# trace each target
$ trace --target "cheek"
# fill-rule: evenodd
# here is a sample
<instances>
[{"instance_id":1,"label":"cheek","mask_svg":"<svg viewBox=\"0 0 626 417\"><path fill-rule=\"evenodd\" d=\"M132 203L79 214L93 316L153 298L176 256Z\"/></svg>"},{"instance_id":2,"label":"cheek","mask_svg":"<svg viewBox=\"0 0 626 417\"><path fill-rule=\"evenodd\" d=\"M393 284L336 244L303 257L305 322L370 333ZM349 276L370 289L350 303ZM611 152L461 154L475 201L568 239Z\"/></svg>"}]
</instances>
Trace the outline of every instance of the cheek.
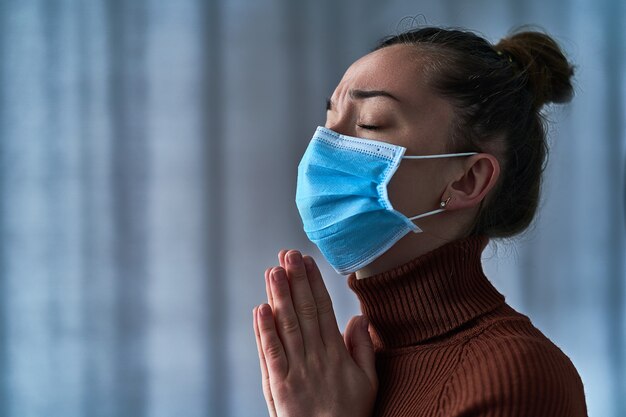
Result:
<instances>
[{"instance_id":1,"label":"cheek","mask_svg":"<svg viewBox=\"0 0 626 417\"><path fill-rule=\"evenodd\" d=\"M442 176L438 174L438 164L429 161L425 163L422 161L403 161L400 166L392 178L388 186L388 194L392 204L395 209L408 217L416 215L436 209L440 201L441 195L444 189Z\"/></svg>"},{"instance_id":2,"label":"cheek","mask_svg":"<svg viewBox=\"0 0 626 417\"><path fill-rule=\"evenodd\" d=\"M324 127L329 128L327 129L332 129L332 128L334 124L334 117L332 113L333 112L327 111L326 114L326 119Z\"/></svg>"}]
</instances>

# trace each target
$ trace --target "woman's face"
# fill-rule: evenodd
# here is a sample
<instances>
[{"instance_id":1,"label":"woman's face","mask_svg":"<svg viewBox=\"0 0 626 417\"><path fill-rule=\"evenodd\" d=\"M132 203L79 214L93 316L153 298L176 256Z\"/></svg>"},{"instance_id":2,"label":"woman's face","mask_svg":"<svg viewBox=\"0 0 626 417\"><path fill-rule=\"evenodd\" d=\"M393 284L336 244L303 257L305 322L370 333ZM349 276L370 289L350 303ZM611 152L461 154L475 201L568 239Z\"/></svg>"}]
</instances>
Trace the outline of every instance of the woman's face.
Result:
<instances>
[{"instance_id":1,"label":"woman's face","mask_svg":"<svg viewBox=\"0 0 626 417\"><path fill-rule=\"evenodd\" d=\"M428 58L413 47L405 45L393 45L368 54L350 66L331 97L325 126L342 134L387 142L407 148L406 155L425 155L446 153L453 119L453 107L448 101L438 96L427 86L423 68ZM438 208L439 202L446 198L443 194L446 185L457 173L463 158L426 160L403 160L388 187L389 196L394 208L407 216L417 215ZM419 225L430 221L426 218L418 222Z\"/></svg>"}]
</instances>

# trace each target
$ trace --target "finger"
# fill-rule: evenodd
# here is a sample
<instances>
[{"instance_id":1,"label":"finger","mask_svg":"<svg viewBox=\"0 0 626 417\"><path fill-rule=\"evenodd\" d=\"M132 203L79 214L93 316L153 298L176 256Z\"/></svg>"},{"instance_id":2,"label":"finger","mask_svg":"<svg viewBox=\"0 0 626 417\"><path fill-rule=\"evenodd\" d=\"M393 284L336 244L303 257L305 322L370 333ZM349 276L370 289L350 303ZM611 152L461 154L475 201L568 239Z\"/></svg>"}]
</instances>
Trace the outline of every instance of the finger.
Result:
<instances>
[{"instance_id":1,"label":"finger","mask_svg":"<svg viewBox=\"0 0 626 417\"><path fill-rule=\"evenodd\" d=\"M299 321L292 299L287 275L285 270L281 267L274 267L270 273L271 287L274 303L274 315L278 333L286 352L287 357L290 363L295 363L304 357L305 349Z\"/></svg>"},{"instance_id":2,"label":"finger","mask_svg":"<svg viewBox=\"0 0 626 417\"><path fill-rule=\"evenodd\" d=\"M331 298L323 281L321 273L313 258L309 256L304 256L303 259L312 294L317 308L318 319L321 337L324 343L327 347L339 348L341 351L345 351L345 348L342 336L338 327L336 318L333 307Z\"/></svg>"},{"instance_id":3,"label":"finger","mask_svg":"<svg viewBox=\"0 0 626 417\"><path fill-rule=\"evenodd\" d=\"M293 300L294 307L298 318L305 346L305 352L310 349L317 349L323 346L318 320L317 307L312 293L301 253L295 250L290 250L285 256L287 267L287 272Z\"/></svg>"},{"instance_id":4,"label":"finger","mask_svg":"<svg viewBox=\"0 0 626 417\"><path fill-rule=\"evenodd\" d=\"M279 265L284 268L286 268L285 257L285 256L288 251L284 249L283 249L279 251L278 255Z\"/></svg>"},{"instance_id":5,"label":"finger","mask_svg":"<svg viewBox=\"0 0 626 417\"><path fill-rule=\"evenodd\" d=\"M258 325L262 350L268 370L268 375L270 379L279 380L286 376L288 368L288 361L281 341L276 330L273 313L271 307L267 304L262 304L258 309L257 315Z\"/></svg>"},{"instance_id":6,"label":"finger","mask_svg":"<svg viewBox=\"0 0 626 417\"><path fill-rule=\"evenodd\" d=\"M270 277L270 273L272 269L273 268L267 268L264 275L265 279L265 284L266 292L268 303L272 308L273 310L274 306L273 297L271 290Z\"/></svg>"},{"instance_id":7,"label":"finger","mask_svg":"<svg viewBox=\"0 0 626 417\"><path fill-rule=\"evenodd\" d=\"M375 365L375 354L373 345L368 331L369 323L365 316L356 316L351 318L346 327L344 337L347 348L355 362L365 373L373 387L377 387L377 375Z\"/></svg>"},{"instance_id":8,"label":"finger","mask_svg":"<svg viewBox=\"0 0 626 417\"><path fill-rule=\"evenodd\" d=\"M253 308L253 325L256 341L257 348L259 357L260 366L262 375L262 385L265 399L271 416L275 416L276 415L274 402L273 397L271 392L270 381L265 358L262 347L260 334L259 330L257 317L258 315L258 307Z\"/></svg>"}]
</instances>

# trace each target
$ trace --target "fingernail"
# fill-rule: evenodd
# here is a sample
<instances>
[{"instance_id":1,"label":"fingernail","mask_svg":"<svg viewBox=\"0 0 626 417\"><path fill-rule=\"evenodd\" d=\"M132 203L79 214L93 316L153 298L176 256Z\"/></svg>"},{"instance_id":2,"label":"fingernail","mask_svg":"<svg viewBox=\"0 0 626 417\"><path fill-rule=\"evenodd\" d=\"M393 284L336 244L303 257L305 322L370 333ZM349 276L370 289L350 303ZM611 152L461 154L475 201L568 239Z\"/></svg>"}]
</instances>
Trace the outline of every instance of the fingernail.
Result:
<instances>
[{"instance_id":1,"label":"fingernail","mask_svg":"<svg viewBox=\"0 0 626 417\"><path fill-rule=\"evenodd\" d=\"M272 278L274 281L274 282L278 283L282 282L285 278L285 273L284 269L280 268L275 268L272 272Z\"/></svg>"},{"instance_id":2,"label":"fingernail","mask_svg":"<svg viewBox=\"0 0 626 417\"><path fill-rule=\"evenodd\" d=\"M261 316L265 317L270 315L271 313L271 309L269 305L265 304L264 304L259 307L259 312Z\"/></svg>"},{"instance_id":3,"label":"fingernail","mask_svg":"<svg viewBox=\"0 0 626 417\"><path fill-rule=\"evenodd\" d=\"M307 256L305 257L303 257L303 259L304 263L307 268L312 269L313 267L313 261L311 257Z\"/></svg>"},{"instance_id":4,"label":"fingernail","mask_svg":"<svg viewBox=\"0 0 626 417\"><path fill-rule=\"evenodd\" d=\"M293 251L288 254L288 262L292 265L297 265L302 261L302 257L299 251Z\"/></svg>"}]
</instances>

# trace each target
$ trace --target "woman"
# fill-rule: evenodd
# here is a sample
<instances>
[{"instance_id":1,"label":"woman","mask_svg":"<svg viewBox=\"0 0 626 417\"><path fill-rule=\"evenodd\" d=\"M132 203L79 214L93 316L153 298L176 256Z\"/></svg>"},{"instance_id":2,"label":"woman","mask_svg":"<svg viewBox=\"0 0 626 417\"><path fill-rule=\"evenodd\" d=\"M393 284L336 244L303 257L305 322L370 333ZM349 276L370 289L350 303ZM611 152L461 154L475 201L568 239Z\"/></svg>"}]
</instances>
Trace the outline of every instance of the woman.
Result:
<instances>
[{"instance_id":1,"label":"woman","mask_svg":"<svg viewBox=\"0 0 626 417\"><path fill-rule=\"evenodd\" d=\"M265 399L271 416L488 416L571 417L587 415L582 381L569 359L523 315L513 310L483 274L480 255L490 238L511 237L527 229L536 211L546 153L545 125L540 111L546 103L559 103L571 100L573 69L551 37L537 32L516 33L494 46L471 32L422 27L384 40L375 51L356 61L347 71L328 102L326 128L318 128L299 165L296 201L308 236L338 272L349 275L348 284L360 299L363 316L351 318L343 336L339 332L330 299L314 260L294 250L279 252L279 266L265 271L268 302L253 310Z\"/></svg>"}]
</instances>

